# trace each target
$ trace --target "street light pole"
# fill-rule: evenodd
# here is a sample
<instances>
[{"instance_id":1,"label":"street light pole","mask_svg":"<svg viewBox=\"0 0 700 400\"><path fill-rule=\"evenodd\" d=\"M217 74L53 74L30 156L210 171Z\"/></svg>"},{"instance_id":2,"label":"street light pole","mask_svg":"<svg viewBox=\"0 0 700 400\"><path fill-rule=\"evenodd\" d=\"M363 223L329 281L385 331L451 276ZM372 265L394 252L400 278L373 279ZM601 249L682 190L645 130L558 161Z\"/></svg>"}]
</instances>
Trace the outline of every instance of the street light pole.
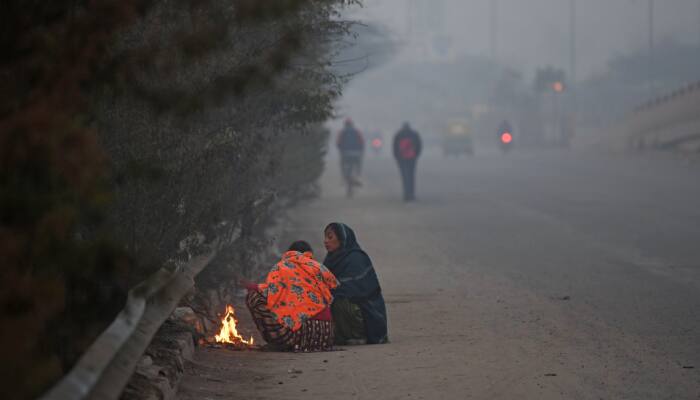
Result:
<instances>
[{"instance_id":1,"label":"street light pole","mask_svg":"<svg viewBox=\"0 0 700 400\"><path fill-rule=\"evenodd\" d=\"M498 0L489 0L490 8L490 54L492 62L495 62L496 60L498 49Z\"/></svg>"},{"instance_id":2,"label":"street light pole","mask_svg":"<svg viewBox=\"0 0 700 400\"><path fill-rule=\"evenodd\" d=\"M568 146L569 142L574 134L577 110L577 90L576 86L577 74L576 67L577 57L577 8L576 0L570 0L570 13L569 17L570 39L569 48L570 46L569 73L568 86L567 91L569 92L566 112L567 116L565 122L560 118L560 131L563 144Z\"/></svg>"},{"instance_id":3,"label":"street light pole","mask_svg":"<svg viewBox=\"0 0 700 400\"><path fill-rule=\"evenodd\" d=\"M407 28L409 39L409 41L412 36L413 32L413 0L409 0L407 6L406 10L407 12Z\"/></svg>"},{"instance_id":4,"label":"street light pole","mask_svg":"<svg viewBox=\"0 0 700 400\"><path fill-rule=\"evenodd\" d=\"M574 86L576 79L576 0L570 0L570 61L570 71L569 69L570 77L570 85Z\"/></svg>"},{"instance_id":5,"label":"street light pole","mask_svg":"<svg viewBox=\"0 0 700 400\"><path fill-rule=\"evenodd\" d=\"M648 10L649 26L648 30L649 36L648 41L649 39L648 69L648 77L649 93L650 101L654 96L654 40L654 0L648 0Z\"/></svg>"}]
</instances>

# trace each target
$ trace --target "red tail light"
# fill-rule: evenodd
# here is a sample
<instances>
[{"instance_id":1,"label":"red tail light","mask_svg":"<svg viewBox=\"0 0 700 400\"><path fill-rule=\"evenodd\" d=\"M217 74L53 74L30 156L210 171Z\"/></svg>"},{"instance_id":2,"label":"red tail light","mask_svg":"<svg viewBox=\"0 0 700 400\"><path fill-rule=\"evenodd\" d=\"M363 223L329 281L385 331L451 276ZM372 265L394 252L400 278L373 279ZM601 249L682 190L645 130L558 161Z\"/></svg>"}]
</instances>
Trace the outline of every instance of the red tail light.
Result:
<instances>
[{"instance_id":1,"label":"red tail light","mask_svg":"<svg viewBox=\"0 0 700 400\"><path fill-rule=\"evenodd\" d=\"M511 143L513 139L513 138L512 134L508 132L503 132L505 133L502 133L500 138L502 142L502 143L507 144Z\"/></svg>"}]
</instances>

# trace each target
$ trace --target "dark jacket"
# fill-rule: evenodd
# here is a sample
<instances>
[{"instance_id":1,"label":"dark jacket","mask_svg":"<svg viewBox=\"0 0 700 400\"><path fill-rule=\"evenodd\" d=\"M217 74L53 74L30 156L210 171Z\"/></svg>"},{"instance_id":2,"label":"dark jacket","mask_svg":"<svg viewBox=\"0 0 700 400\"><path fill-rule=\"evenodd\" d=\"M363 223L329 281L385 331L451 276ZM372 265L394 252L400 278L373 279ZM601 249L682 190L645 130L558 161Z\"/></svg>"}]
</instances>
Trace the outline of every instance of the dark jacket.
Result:
<instances>
[{"instance_id":1,"label":"dark jacket","mask_svg":"<svg viewBox=\"0 0 700 400\"><path fill-rule=\"evenodd\" d=\"M503 133L507 133L506 132L511 134L513 133L511 125L507 121L503 121L499 126L498 133L499 138Z\"/></svg>"},{"instance_id":2,"label":"dark jacket","mask_svg":"<svg viewBox=\"0 0 700 400\"><path fill-rule=\"evenodd\" d=\"M334 298L346 298L358 305L362 313L367 335L367 343L373 344L387 342L387 319L386 308L376 272L368 255L361 249L351 228L341 223L334 223L329 226L334 230L342 246L337 250L328 254L323 263L336 277L340 284L333 292Z\"/></svg>"},{"instance_id":3,"label":"dark jacket","mask_svg":"<svg viewBox=\"0 0 700 400\"><path fill-rule=\"evenodd\" d=\"M422 143L419 134L408 126L405 126L400 129L394 137L393 148L394 157L400 162L404 161L415 160L420 156L422 149Z\"/></svg>"},{"instance_id":4,"label":"dark jacket","mask_svg":"<svg viewBox=\"0 0 700 400\"><path fill-rule=\"evenodd\" d=\"M364 140L360 131L352 126L345 126L339 133L337 141L337 145L338 149L342 152L350 151L355 152L362 152L364 149Z\"/></svg>"}]
</instances>

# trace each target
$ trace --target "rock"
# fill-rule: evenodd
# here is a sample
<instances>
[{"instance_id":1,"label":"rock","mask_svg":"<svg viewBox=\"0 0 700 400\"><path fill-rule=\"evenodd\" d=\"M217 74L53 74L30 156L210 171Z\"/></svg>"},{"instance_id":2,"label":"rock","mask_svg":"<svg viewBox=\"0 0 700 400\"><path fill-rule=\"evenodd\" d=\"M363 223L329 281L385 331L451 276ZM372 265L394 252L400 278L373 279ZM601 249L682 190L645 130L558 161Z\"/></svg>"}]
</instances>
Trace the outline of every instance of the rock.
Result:
<instances>
[{"instance_id":1,"label":"rock","mask_svg":"<svg viewBox=\"0 0 700 400\"><path fill-rule=\"evenodd\" d=\"M195 350L194 343L191 336L181 335L182 336L176 339L181 355L184 360L190 361L193 359Z\"/></svg>"},{"instance_id":2,"label":"rock","mask_svg":"<svg viewBox=\"0 0 700 400\"><path fill-rule=\"evenodd\" d=\"M186 360L191 360L194 352L194 343L191 325L187 324L178 318L171 318L164 323L156 334L144 355L140 360L134 373L121 396L121 400L174 400L177 386L184 372ZM188 310L180 310L180 315L189 315Z\"/></svg>"},{"instance_id":3,"label":"rock","mask_svg":"<svg viewBox=\"0 0 700 400\"><path fill-rule=\"evenodd\" d=\"M189 307L177 307L171 315L171 319L181 322L193 328L197 333L204 334L205 328L201 318Z\"/></svg>"},{"instance_id":4,"label":"rock","mask_svg":"<svg viewBox=\"0 0 700 400\"><path fill-rule=\"evenodd\" d=\"M178 307L173 311L172 316L173 318L181 320L184 322L187 322L191 320L195 320L197 318L196 315L192 309L193 308L187 307Z\"/></svg>"},{"instance_id":5,"label":"rock","mask_svg":"<svg viewBox=\"0 0 700 400\"><path fill-rule=\"evenodd\" d=\"M138 365L137 363L137 368L147 368L153 365L153 361L151 357L147 355L145 355L140 359Z\"/></svg>"},{"instance_id":6,"label":"rock","mask_svg":"<svg viewBox=\"0 0 700 400\"><path fill-rule=\"evenodd\" d=\"M199 318L195 312L189 307L177 307L173 313L171 314L171 318L181 321L191 326L195 326L199 322Z\"/></svg>"}]
</instances>

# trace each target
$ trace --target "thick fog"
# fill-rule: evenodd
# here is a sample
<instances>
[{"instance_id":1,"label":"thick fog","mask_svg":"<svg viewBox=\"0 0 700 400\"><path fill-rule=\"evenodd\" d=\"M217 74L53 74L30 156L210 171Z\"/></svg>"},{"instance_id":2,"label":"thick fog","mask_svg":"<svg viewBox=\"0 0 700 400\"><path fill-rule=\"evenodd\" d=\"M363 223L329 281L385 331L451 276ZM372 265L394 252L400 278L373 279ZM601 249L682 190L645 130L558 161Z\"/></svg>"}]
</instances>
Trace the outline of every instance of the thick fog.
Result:
<instances>
[{"instance_id":1,"label":"thick fog","mask_svg":"<svg viewBox=\"0 0 700 400\"><path fill-rule=\"evenodd\" d=\"M362 20L385 25L404 42L404 55L410 59L455 57L461 54L490 55L490 3L497 4L497 57L502 62L529 69L546 64L569 67L570 0L392 0L371 0L365 2L365 7L355 15ZM580 0L575 2L577 33L577 67L582 78L604 68L611 56L648 45L648 0ZM673 40L696 45L700 40L700 0L666 0L654 2L654 33L656 42Z\"/></svg>"},{"instance_id":2,"label":"thick fog","mask_svg":"<svg viewBox=\"0 0 700 400\"><path fill-rule=\"evenodd\" d=\"M366 0L361 10L353 9L348 15L361 23L356 46L339 57L357 61L341 64L345 72L353 75L336 110L340 117L351 117L367 130L394 131L403 120L412 119L416 125L429 133L438 131L440 122L457 117L470 119L473 126L479 125L475 113L484 108L491 110L494 121L503 118L522 120L527 106L537 100L542 113L552 112L533 88L537 70L549 67L564 72L566 89L557 112L562 119L571 119L580 142L583 132L599 131L614 123L635 107L700 78L700 10L700 0L654 1L650 21L650 2L645 0L528 0ZM513 121L517 125L548 125L545 116L534 122ZM487 129L496 123L482 119Z\"/></svg>"}]
</instances>

